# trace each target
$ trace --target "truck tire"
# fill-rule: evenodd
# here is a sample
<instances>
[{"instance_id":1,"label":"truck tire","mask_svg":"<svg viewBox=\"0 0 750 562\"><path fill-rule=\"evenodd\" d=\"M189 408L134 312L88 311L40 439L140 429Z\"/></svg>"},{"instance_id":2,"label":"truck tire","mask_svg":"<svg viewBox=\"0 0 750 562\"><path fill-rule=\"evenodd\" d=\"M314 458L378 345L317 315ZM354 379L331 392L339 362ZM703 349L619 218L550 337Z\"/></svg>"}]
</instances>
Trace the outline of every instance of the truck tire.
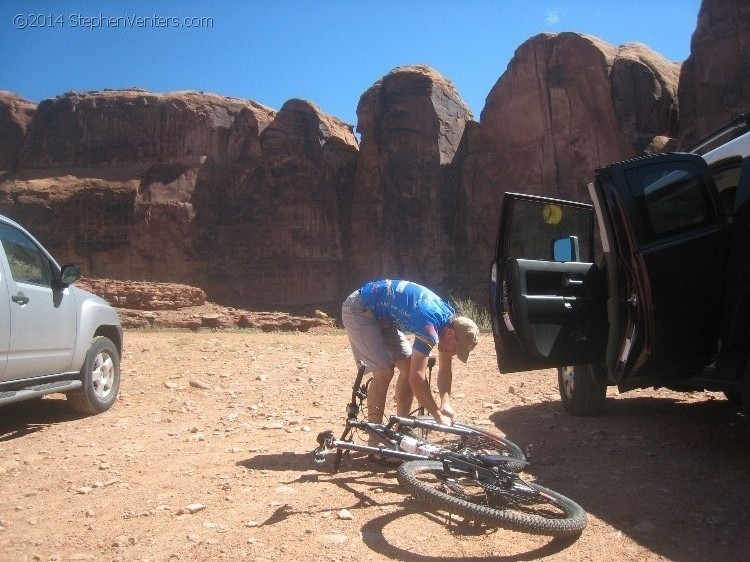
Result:
<instances>
[{"instance_id":1,"label":"truck tire","mask_svg":"<svg viewBox=\"0 0 750 562\"><path fill-rule=\"evenodd\" d=\"M74 411L81 414L96 414L106 411L114 404L119 390L120 380L120 360L118 350L112 341L105 337L95 337L92 342L80 373L83 386L80 391L71 392L66 395L67 402Z\"/></svg>"},{"instance_id":2,"label":"truck tire","mask_svg":"<svg viewBox=\"0 0 750 562\"><path fill-rule=\"evenodd\" d=\"M577 365L558 368L558 386L564 410L573 415L580 416L589 416L598 415L604 408L606 398L607 382L596 378L593 365Z\"/></svg>"}]
</instances>

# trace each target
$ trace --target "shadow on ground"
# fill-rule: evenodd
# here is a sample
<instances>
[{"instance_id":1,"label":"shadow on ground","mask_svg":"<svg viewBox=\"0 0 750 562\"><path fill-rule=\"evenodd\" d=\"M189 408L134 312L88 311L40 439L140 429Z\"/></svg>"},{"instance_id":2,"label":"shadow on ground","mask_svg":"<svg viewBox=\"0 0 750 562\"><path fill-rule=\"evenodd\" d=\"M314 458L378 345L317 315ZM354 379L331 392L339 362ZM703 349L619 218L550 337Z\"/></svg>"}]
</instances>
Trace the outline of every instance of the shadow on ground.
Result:
<instances>
[{"instance_id":1,"label":"shadow on ground","mask_svg":"<svg viewBox=\"0 0 750 562\"><path fill-rule=\"evenodd\" d=\"M24 401L7 405L2 407L2 416L0 416L0 442L10 441L36 432L56 424L80 419L82 416L71 411L65 399L55 397Z\"/></svg>"},{"instance_id":2,"label":"shadow on ground","mask_svg":"<svg viewBox=\"0 0 750 562\"><path fill-rule=\"evenodd\" d=\"M422 504L410 498L397 484L395 465L385 466L369 460L364 456L344 457L339 470L336 474L331 474L332 458L322 465L314 463L311 455L286 452L279 454L262 454L237 462L248 470L270 470L296 473L294 478L282 482L287 485L324 482L335 485L349 494L353 500L351 504L337 507L351 511L374 506L390 505L396 509L365 522L361 530L363 542L373 551L392 559L420 562L435 562L456 560L456 557L420 555L400 548L387 541L385 528L399 518L415 514L445 525L444 519L437 514L426 511ZM564 539L550 539L547 543L528 552L506 557L463 557L459 559L473 562L537 560L564 550L576 541L575 537ZM270 526L285 520L297 513L285 504L258 526ZM470 525L454 525L450 529L454 535L490 534L496 530ZM403 499L384 504L382 492L401 494ZM379 488L380 493L373 495L368 492ZM321 512L330 510L324 507Z\"/></svg>"},{"instance_id":3,"label":"shadow on ground","mask_svg":"<svg viewBox=\"0 0 750 562\"><path fill-rule=\"evenodd\" d=\"M493 414L490 420L513 441L525 448L531 444L531 463L526 472L543 484L572 498L590 514L626 534L653 552L672 560L747 560L747 546L750 542L750 488L747 484L747 470L750 463L750 435L744 418L730 407L727 401L711 398L697 403L668 398L619 397L608 399L606 411L598 417L575 417L564 413L559 402L529 404Z\"/></svg>"}]
</instances>

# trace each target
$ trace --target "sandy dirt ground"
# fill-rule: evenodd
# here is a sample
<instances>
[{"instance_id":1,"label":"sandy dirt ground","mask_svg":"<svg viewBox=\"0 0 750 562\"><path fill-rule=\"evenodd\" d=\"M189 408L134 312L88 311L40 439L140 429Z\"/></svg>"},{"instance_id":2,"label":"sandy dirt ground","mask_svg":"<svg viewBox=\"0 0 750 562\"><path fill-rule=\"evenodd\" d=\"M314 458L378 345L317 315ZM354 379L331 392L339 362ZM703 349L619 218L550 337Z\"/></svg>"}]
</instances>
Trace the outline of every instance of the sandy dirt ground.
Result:
<instances>
[{"instance_id":1,"label":"sandy dirt ground","mask_svg":"<svg viewBox=\"0 0 750 562\"><path fill-rule=\"evenodd\" d=\"M645 390L618 395L612 388L605 415L595 418L575 418L562 412L554 370L499 375L491 335L485 335L467 365L456 366L453 398L461 421L493 427L523 447L533 446L527 476L576 500L589 514L588 526L577 541L558 540L503 530L478 532L447 525L401 491L393 471L360 459L347 461L336 476L317 469L310 457L319 430L340 430L355 370L344 333L335 330L324 333L174 332L127 332L120 399L111 410L99 416L79 417L70 414L61 395L2 408L0 419L0 560L80 561L85 560L404 560L425 562L457 560L558 560L563 561L656 560L748 560L750 551L749 433L745 421L720 394Z\"/></svg>"}]
</instances>

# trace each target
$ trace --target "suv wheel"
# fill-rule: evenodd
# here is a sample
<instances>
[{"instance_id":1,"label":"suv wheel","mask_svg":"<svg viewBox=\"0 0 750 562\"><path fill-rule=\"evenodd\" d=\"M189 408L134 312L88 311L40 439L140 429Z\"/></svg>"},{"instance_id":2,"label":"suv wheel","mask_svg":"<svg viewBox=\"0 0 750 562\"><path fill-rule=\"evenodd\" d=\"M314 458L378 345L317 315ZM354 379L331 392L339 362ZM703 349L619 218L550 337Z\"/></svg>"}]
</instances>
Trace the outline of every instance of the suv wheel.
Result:
<instances>
[{"instance_id":1,"label":"suv wheel","mask_svg":"<svg viewBox=\"0 0 750 562\"><path fill-rule=\"evenodd\" d=\"M605 404L607 384L595 376L593 365L577 365L558 368L558 385L563 407L570 414L582 416L596 415L601 412Z\"/></svg>"},{"instance_id":2,"label":"suv wheel","mask_svg":"<svg viewBox=\"0 0 750 562\"><path fill-rule=\"evenodd\" d=\"M82 414L96 414L108 410L116 400L120 383L120 358L116 347L112 341L105 337L96 337L92 343L81 371L81 379L83 383L82 391L68 393L67 398L73 410Z\"/></svg>"}]
</instances>

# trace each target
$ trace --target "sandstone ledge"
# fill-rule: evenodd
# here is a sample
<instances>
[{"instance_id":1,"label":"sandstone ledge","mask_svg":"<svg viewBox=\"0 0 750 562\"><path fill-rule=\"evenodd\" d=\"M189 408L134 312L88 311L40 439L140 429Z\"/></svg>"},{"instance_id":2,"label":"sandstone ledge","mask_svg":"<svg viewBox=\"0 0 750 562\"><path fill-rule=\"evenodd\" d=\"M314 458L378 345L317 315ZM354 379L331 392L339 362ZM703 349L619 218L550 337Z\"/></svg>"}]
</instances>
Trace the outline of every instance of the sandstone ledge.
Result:
<instances>
[{"instance_id":1,"label":"sandstone ledge","mask_svg":"<svg viewBox=\"0 0 750 562\"><path fill-rule=\"evenodd\" d=\"M259 312L226 307L207 301L203 289L180 284L143 282L85 278L78 281L76 286L93 293L107 301L116 308L125 329L158 327L197 330L202 328L213 329L253 328L268 332L273 331L295 331L306 332L314 327L333 327L333 320L322 312L316 312L315 317L294 316L283 312Z\"/></svg>"}]
</instances>

